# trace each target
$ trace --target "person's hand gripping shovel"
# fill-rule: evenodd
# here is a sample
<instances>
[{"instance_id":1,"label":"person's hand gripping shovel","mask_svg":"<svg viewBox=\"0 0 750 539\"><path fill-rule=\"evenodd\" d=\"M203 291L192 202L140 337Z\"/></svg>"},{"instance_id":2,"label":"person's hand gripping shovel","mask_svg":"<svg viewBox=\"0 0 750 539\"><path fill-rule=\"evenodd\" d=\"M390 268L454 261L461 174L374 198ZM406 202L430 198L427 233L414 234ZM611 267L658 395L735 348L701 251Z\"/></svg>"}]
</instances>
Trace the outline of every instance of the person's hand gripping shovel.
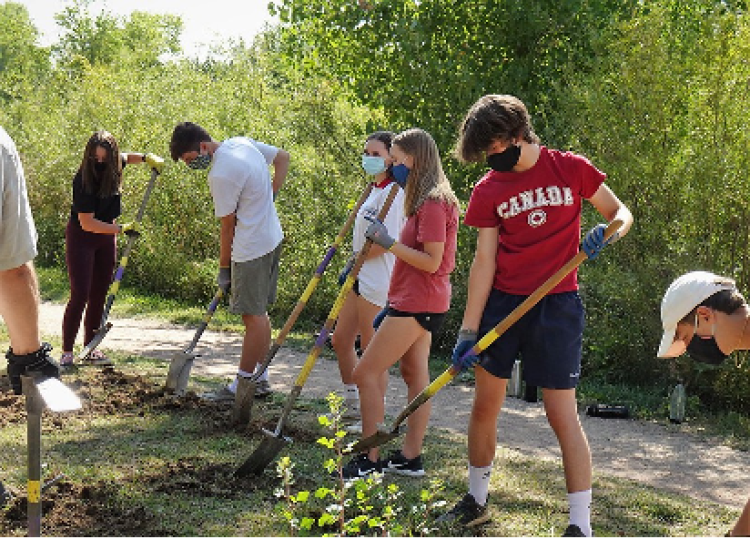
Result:
<instances>
[{"instance_id":1,"label":"person's hand gripping shovel","mask_svg":"<svg viewBox=\"0 0 750 539\"><path fill-rule=\"evenodd\" d=\"M433 381L402 410L393 423L389 430L379 430L374 434L360 440L348 447L347 452L361 453L382 445L401 435L406 430L401 428L402 423L422 405L453 379L459 372L476 364L479 360L479 354L487 348L587 258L595 258L604 247L612 241L623 224L622 220L614 220L607 226L599 225L586 234L580 250L576 255L529 296L499 323L476 343L476 333L472 335L463 331L459 332L459 338L454 351L454 361L451 367Z\"/></svg>"},{"instance_id":2,"label":"person's hand gripping shovel","mask_svg":"<svg viewBox=\"0 0 750 539\"><path fill-rule=\"evenodd\" d=\"M345 281L330 311L327 319L317 338L315 343L304 364L286 401L285 405L274 432L263 429L264 438L256 449L235 472L236 476L242 477L252 474L256 475L261 473L269 463L273 461L286 444L290 443L291 439L282 434L283 427L321 351L325 345L327 337L331 332L342 307L368 254L373 241L368 239L359 253L352 269ZM378 215L378 220L382 222L387 214L400 186L393 184L386 200Z\"/></svg>"},{"instance_id":3,"label":"person's hand gripping shovel","mask_svg":"<svg viewBox=\"0 0 750 539\"><path fill-rule=\"evenodd\" d=\"M369 196L373 188L373 184L369 183L351 211L346 221L335 238L331 246L327 249L322 261L316 269L311 279L292 312L269 349L263 362L257 367L252 377L239 379L233 411L232 420L234 424L246 424L251 420L256 385L258 380L268 367L285 340L308 301L315 290L331 260L351 228L361 207Z\"/></svg>"},{"instance_id":4,"label":"person's hand gripping shovel","mask_svg":"<svg viewBox=\"0 0 750 539\"><path fill-rule=\"evenodd\" d=\"M141 235L138 229L143 218L147 204L157 178L161 171L164 163L163 159L153 154L148 154L148 162L151 166L151 176L134 222L123 226L121 231L128 236L127 243L109 289L100 325L91 341L87 343L78 356L79 360L88 359L91 354L99 345L112 327L112 323L108 321L108 316L115 298L118 292L129 257L136 239Z\"/></svg>"},{"instance_id":5,"label":"person's hand gripping shovel","mask_svg":"<svg viewBox=\"0 0 750 539\"><path fill-rule=\"evenodd\" d=\"M197 344L213 316L219 304L227 291L219 286L212 300L209 305L202 321L198 327L192 340L182 351L176 352L172 357L165 385L165 389L169 392L177 396L182 396L185 394L190 374L195 358L200 356L193 352Z\"/></svg>"}]
</instances>

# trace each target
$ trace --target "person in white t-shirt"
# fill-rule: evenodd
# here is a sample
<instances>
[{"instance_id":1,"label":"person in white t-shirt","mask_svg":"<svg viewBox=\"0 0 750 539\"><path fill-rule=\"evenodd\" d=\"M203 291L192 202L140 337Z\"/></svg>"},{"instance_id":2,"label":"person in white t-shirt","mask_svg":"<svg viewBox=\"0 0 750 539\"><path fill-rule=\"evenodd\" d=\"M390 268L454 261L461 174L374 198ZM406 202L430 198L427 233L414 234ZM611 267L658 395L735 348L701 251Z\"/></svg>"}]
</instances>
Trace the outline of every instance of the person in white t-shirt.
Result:
<instances>
[{"instance_id":1,"label":"person in white t-shirt","mask_svg":"<svg viewBox=\"0 0 750 539\"><path fill-rule=\"evenodd\" d=\"M359 419L359 397L357 387L353 380L353 371L357 361L355 346L356 335L360 334L360 349L364 350L374 334L373 320L386 305L390 279L395 263L395 255L373 243L358 274L353 289L346 298L339 315L332 342L338 361L342 381L345 386L345 404L342 414L343 419ZM390 173L392 162L389 151L395 134L387 131L377 131L368 136L365 142L362 158L362 166L366 174L372 177L373 189L358 211L353 228L352 246L354 253L339 278L341 285L350 271L357 253L362 249L366 240L364 233L370 223L365 217L377 217L395 181ZM399 234L405 223L403 190L399 188L384 221L389 230ZM383 377L382 388L384 394L388 377L386 372Z\"/></svg>"},{"instance_id":2,"label":"person in white t-shirt","mask_svg":"<svg viewBox=\"0 0 750 539\"><path fill-rule=\"evenodd\" d=\"M234 137L217 143L199 124L184 121L174 128L170 145L171 156L176 161L181 160L193 169L209 169L208 181L215 208L215 215L221 222L219 269L217 284L225 290L231 290L230 311L241 315L245 328L242 354L237 376L233 382L212 396L215 400L234 400L239 377L250 378L265 357L271 342L271 326L266 307L275 301L279 262L283 233L273 200L286 179L291 155L285 150L244 137ZM271 393L267 372L262 372L256 387L255 397L265 397ZM274 173L272 178L268 166L273 165Z\"/></svg>"}]
</instances>

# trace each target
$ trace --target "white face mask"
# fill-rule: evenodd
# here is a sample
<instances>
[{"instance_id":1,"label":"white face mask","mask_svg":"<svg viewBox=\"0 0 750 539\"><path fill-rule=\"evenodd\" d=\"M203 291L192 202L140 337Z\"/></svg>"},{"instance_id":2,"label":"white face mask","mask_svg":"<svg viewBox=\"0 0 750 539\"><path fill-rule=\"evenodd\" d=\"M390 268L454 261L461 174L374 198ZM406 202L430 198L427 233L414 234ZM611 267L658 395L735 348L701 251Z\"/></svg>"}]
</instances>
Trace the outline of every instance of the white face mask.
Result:
<instances>
[{"instance_id":1,"label":"white face mask","mask_svg":"<svg viewBox=\"0 0 750 539\"><path fill-rule=\"evenodd\" d=\"M376 175L380 173L385 172L386 168L385 158L374 156L362 155L362 167L367 175Z\"/></svg>"}]
</instances>

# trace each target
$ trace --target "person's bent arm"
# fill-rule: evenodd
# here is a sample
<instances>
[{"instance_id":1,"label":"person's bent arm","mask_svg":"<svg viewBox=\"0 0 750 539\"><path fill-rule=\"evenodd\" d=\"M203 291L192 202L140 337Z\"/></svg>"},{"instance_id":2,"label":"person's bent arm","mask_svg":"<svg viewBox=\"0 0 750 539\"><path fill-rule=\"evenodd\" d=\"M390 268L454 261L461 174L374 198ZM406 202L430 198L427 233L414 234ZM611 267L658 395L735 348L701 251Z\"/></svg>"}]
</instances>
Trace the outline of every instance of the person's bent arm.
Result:
<instances>
[{"instance_id":1,"label":"person's bent arm","mask_svg":"<svg viewBox=\"0 0 750 539\"><path fill-rule=\"evenodd\" d=\"M630 211L606 185L602 184L592 197L588 200L609 223L615 219L619 219L623 221L623 225L619 229L617 234L612 241L619 239L626 235L633 223L633 217Z\"/></svg>"},{"instance_id":2,"label":"person's bent arm","mask_svg":"<svg viewBox=\"0 0 750 539\"><path fill-rule=\"evenodd\" d=\"M274 199L282 187L286 179L288 173L290 161L290 153L283 149L279 149L273 161L274 171L272 182L272 186L274 197Z\"/></svg>"},{"instance_id":3,"label":"person's bent arm","mask_svg":"<svg viewBox=\"0 0 750 539\"><path fill-rule=\"evenodd\" d=\"M423 245L424 250L419 250L408 247L396 241L390 251L405 262L416 268L431 274L436 272L441 265L445 246L445 242L425 242Z\"/></svg>"},{"instance_id":4,"label":"person's bent arm","mask_svg":"<svg viewBox=\"0 0 750 539\"><path fill-rule=\"evenodd\" d=\"M120 226L115 223L107 223L95 218L93 213L78 213L78 218L82 229L88 232L102 234L116 234L120 233Z\"/></svg>"}]
</instances>

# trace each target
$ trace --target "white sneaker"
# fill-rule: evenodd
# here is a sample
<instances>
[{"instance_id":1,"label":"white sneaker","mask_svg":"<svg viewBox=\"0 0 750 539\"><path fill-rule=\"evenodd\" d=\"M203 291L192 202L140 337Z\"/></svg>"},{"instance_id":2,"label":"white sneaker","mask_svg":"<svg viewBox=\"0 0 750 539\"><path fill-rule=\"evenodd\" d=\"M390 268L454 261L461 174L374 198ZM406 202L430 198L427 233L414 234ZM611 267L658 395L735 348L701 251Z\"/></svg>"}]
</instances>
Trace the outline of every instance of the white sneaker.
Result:
<instances>
[{"instance_id":1,"label":"white sneaker","mask_svg":"<svg viewBox=\"0 0 750 539\"><path fill-rule=\"evenodd\" d=\"M345 431L352 434L362 434L362 422L360 421L356 421L358 422L348 425L347 424L344 428Z\"/></svg>"}]
</instances>

